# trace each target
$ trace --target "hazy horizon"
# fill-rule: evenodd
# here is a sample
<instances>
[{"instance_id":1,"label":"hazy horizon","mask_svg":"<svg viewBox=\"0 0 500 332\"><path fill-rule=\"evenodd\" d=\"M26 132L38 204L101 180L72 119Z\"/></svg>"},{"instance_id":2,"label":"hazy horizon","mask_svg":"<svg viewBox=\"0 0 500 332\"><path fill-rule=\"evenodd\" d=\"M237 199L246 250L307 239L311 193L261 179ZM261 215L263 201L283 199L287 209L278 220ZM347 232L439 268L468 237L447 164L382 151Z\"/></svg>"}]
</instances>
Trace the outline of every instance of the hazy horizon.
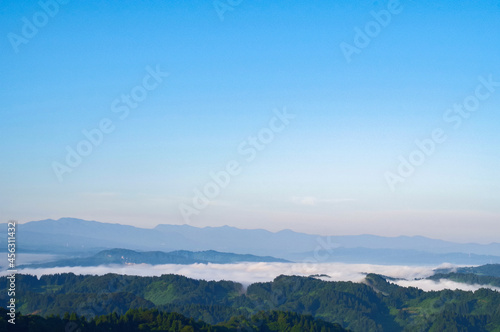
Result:
<instances>
[{"instance_id":1,"label":"hazy horizon","mask_svg":"<svg viewBox=\"0 0 500 332\"><path fill-rule=\"evenodd\" d=\"M431 239L440 240L464 244L469 243L485 244L500 243L498 237L493 236L491 241L486 240L482 241L474 241L469 237L463 240L451 238L447 238L446 236L440 237L427 236L422 234L410 234L387 235L372 233L363 233L341 234L334 233L330 234L317 233L297 230L291 228L271 229L264 227L251 227L251 225L235 226L226 224L222 225L209 225L205 226L197 225L193 225L182 223L178 224L168 223L161 223L151 226L145 226L135 223L128 223L112 222L100 220L89 220L80 218L68 217L55 218L57 219L50 218L22 221L17 220L18 224L23 224L48 220L52 220L57 221L61 219L74 219L107 224L115 224L135 227L145 229L153 229L160 225L169 225L180 226L185 225L200 228L209 228L222 227L226 226L244 230L263 230L275 233L283 231L291 231L310 235L329 236L358 236L369 235L392 238L403 237L425 237Z\"/></svg>"}]
</instances>

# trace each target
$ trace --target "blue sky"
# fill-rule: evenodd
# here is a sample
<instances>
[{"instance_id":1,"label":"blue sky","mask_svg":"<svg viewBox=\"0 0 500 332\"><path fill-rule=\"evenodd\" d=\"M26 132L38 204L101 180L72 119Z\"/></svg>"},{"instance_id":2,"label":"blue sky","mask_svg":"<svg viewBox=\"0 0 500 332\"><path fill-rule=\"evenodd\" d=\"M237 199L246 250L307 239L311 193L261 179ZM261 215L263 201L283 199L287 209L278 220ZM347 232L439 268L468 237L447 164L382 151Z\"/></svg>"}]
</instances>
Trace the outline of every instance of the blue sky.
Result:
<instances>
[{"instance_id":1,"label":"blue sky","mask_svg":"<svg viewBox=\"0 0 500 332\"><path fill-rule=\"evenodd\" d=\"M310 233L335 234L423 235L461 241L497 241L500 237L500 133L500 86L480 102L457 129L444 119L446 112L473 95L483 79L500 82L500 1L400 1L397 13L390 14L390 22L371 35L369 44L347 60L340 46L345 42L353 47L358 29L363 31L375 21L372 12L388 11L391 1L319 1L301 2L279 1L150 1L68 1L49 16L38 1L4 1L0 12L1 114L0 207L3 219L16 219L22 222L67 216L148 227L163 223L209 226L228 225L244 228L291 229ZM70 172L57 176L53 164L64 165L68 147L75 149L85 138L81 131L97 128L103 119L109 119L114 129ZM220 172L234 159L241 169L208 205L186 220L180 210L191 207L196 188L202 190L212 180L209 172ZM428 139L437 127L448 137L403 181L388 185L387 172L398 176L399 157L408 158L417 148L414 141ZM237 147L269 126L269 122L284 109L296 116L249 162ZM149 69L169 73L121 120L112 103L141 85ZM40 25L34 36L24 36L26 21Z\"/></svg>"}]
</instances>

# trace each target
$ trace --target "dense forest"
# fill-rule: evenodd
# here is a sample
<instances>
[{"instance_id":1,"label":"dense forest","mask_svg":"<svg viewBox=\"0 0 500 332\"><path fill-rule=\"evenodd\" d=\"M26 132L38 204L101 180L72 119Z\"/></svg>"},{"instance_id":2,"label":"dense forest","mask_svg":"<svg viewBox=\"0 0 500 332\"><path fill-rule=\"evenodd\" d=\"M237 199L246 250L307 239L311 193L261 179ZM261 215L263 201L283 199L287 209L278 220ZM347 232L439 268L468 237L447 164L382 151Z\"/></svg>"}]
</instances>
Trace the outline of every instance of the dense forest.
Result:
<instances>
[{"instance_id":1,"label":"dense forest","mask_svg":"<svg viewBox=\"0 0 500 332\"><path fill-rule=\"evenodd\" d=\"M212 328L231 328L261 320L272 322L280 315L292 321L290 329L303 319L311 324L309 319L316 318L319 330L339 327L334 325L323 326L323 321L339 325L353 331L491 331L500 332L500 293L489 289L481 289L475 292L449 290L426 292L416 288L398 286L375 274L368 274L364 283L342 282L329 282L310 277L280 276L271 282L252 284L245 289L241 284L229 281L212 281L196 280L177 275L163 275L159 277L142 277L111 274L100 276L82 276L68 273L37 277L17 274L16 286L16 307L21 314L19 323L25 320L26 325L35 320L60 324L71 317L87 327L89 331L100 331L97 323L106 320L112 325L135 314L146 312L156 317L153 322L137 320L130 327L131 332L135 329L168 331L172 328L154 324L171 314L187 319L185 325L197 331L225 331ZM266 323L254 331L282 331ZM7 303L7 292L4 288L0 293L0 303ZM0 285L8 285L4 276L0 281ZM300 331L315 330L309 327ZM106 331L114 331L112 326ZM292 313L306 317L293 316Z\"/></svg>"},{"instance_id":2,"label":"dense forest","mask_svg":"<svg viewBox=\"0 0 500 332\"><path fill-rule=\"evenodd\" d=\"M304 331L313 332L339 332L348 331L338 325L315 319L309 315L300 315L295 313L274 311L257 313L248 318L241 316L232 317L229 321L213 325L186 317L177 313L160 312L155 309L131 309L122 315L114 313L95 317L89 320L72 313L66 313L63 317L51 315L45 318L35 315L19 316L15 325L9 324L6 319L7 310L0 308L0 330L16 332L52 332L56 331L89 332L129 332L142 331L188 332L201 331L205 332L258 331L281 331L300 332Z\"/></svg>"},{"instance_id":3,"label":"dense forest","mask_svg":"<svg viewBox=\"0 0 500 332\"><path fill-rule=\"evenodd\" d=\"M435 280L446 279L462 283L470 284L487 285L498 287L500 287L500 278L498 277L487 276L483 275L479 275L471 273L448 273L444 274L438 273L428 278L428 279Z\"/></svg>"},{"instance_id":4,"label":"dense forest","mask_svg":"<svg viewBox=\"0 0 500 332\"><path fill-rule=\"evenodd\" d=\"M446 274L447 273L470 274L474 274L482 276L500 277L500 264L485 264L487 265L476 266L447 268L443 268L435 270L436 273Z\"/></svg>"}]
</instances>

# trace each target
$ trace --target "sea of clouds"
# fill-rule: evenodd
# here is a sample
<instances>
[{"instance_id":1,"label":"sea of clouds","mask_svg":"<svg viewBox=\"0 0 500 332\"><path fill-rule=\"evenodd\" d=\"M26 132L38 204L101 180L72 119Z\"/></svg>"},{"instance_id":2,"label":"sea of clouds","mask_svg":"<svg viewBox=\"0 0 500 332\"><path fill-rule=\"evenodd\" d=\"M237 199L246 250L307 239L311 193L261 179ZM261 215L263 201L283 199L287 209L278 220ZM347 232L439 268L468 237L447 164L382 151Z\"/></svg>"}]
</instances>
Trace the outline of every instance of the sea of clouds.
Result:
<instances>
[{"instance_id":1,"label":"sea of clouds","mask_svg":"<svg viewBox=\"0 0 500 332\"><path fill-rule=\"evenodd\" d=\"M412 266L330 263L249 263L223 264L202 264L180 265L175 264L157 265L140 264L120 265L106 265L94 267L62 267L19 270L18 273L29 274L39 276L49 274L72 272L76 274L89 275L103 275L109 273L142 276L159 276L165 274L177 274L196 279L213 280L229 280L239 282L246 286L256 282L268 282L280 275L292 275L305 276L326 274L330 277L320 277L326 281L343 281L362 282L367 273L374 273L399 279L391 282L406 287L416 287L426 291L437 291L445 289L457 289L469 291L475 291L481 288L489 288L500 292L500 288L487 285L469 285L448 280L433 281L424 279L434 274L434 269L448 266ZM6 275L8 271L3 271L0 275Z\"/></svg>"}]
</instances>

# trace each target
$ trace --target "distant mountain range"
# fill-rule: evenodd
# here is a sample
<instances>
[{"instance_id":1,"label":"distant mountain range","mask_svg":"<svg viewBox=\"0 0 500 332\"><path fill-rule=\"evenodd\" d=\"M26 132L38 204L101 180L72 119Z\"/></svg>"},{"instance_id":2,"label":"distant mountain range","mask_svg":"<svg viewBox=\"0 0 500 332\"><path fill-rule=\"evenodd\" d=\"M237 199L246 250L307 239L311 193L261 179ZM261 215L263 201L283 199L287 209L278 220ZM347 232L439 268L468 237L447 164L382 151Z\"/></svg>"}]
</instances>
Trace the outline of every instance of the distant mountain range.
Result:
<instances>
[{"instance_id":1,"label":"distant mountain range","mask_svg":"<svg viewBox=\"0 0 500 332\"><path fill-rule=\"evenodd\" d=\"M252 255L245 255L219 252L211 250L199 252L183 251L163 252L159 251L149 252L141 252L125 249L113 249L102 251L90 257L65 259L39 264L33 264L18 266L19 269L26 268L40 268L63 267L88 266L94 266L114 264L122 265L133 264L149 264L153 265L166 264L177 264L214 263L223 264L243 262L289 262L289 261L268 256L264 257Z\"/></svg>"},{"instance_id":2,"label":"distant mountain range","mask_svg":"<svg viewBox=\"0 0 500 332\"><path fill-rule=\"evenodd\" d=\"M293 261L367 263L384 264L438 264L446 262L455 264L476 265L492 263L500 263L500 243L492 243L487 245L471 243L463 244L417 236L384 237L371 235L345 236L325 236L300 233L289 230L273 232L262 229L241 229L227 226L202 228L186 225L159 225L152 229L141 228L127 225L105 223L69 218L62 218L58 220L50 219L19 224L17 228L17 238L19 249L26 253L77 254L87 256L106 249L121 248L140 251L157 251L168 252L180 250L195 251L216 250L214 251L277 257ZM0 248L6 248L6 238L0 238ZM8 227L5 223L1 227Z\"/></svg>"}]
</instances>

